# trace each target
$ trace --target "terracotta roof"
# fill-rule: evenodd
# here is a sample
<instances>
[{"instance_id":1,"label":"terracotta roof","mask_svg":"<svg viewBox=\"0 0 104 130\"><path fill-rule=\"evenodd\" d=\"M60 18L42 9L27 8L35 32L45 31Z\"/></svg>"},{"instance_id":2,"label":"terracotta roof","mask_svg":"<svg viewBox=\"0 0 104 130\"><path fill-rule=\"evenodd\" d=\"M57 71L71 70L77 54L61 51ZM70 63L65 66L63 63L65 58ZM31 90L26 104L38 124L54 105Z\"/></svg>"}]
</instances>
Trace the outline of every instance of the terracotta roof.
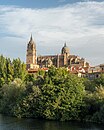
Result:
<instances>
[{"instance_id":1,"label":"terracotta roof","mask_svg":"<svg viewBox=\"0 0 104 130\"><path fill-rule=\"evenodd\" d=\"M50 69L45 67L44 68L40 68L40 70L45 70L45 71Z\"/></svg>"}]
</instances>

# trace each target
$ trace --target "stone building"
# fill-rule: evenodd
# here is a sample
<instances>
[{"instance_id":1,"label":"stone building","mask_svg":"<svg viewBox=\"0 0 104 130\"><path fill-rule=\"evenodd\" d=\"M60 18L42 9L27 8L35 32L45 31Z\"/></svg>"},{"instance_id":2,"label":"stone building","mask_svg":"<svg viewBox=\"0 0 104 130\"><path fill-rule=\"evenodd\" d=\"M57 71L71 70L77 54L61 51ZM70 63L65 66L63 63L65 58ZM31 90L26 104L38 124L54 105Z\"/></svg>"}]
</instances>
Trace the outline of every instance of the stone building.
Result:
<instances>
[{"instance_id":1,"label":"stone building","mask_svg":"<svg viewBox=\"0 0 104 130\"><path fill-rule=\"evenodd\" d=\"M92 67L91 66L88 70L88 73L86 74L87 78L91 80L95 79L100 78L101 75L104 74L104 64L100 64L100 65Z\"/></svg>"},{"instance_id":2,"label":"stone building","mask_svg":"<svg viewBox=\"0 0 104 130\"><path fill-rule=\"evenodd\" d=\"M37 64L37 60L36 49L36 45L34 41L33 40L32 36L31 34L30 40L27 46L27 50L26 59L26 64L27 70L30 70L35 69L36 70L37 69L38 71L39 65Z\"/></svg>"},{"instance_id":3,"label":"stone building","mask_svg":"<svg viewBox=\"0 0 104 130\"><path fill-rule=\"evenodd\" d=\"M48 68L53 65L57 67L57 68L60 67L65 67L65 66L69 68L73 67L71 66L78 67L89 68L89 63L84 60L86 59L82 58L78 57L80 56L72 55L71 56L70 51L67 45L66 46L66 42L64 45L61 50L61 54L55 55L38 56L36 54L36 44L33 40L32 35L30 39L30 40L27 46L27 52L26 59L27 69L30 70L41 68Z\"/></svg>"}]
</instances>

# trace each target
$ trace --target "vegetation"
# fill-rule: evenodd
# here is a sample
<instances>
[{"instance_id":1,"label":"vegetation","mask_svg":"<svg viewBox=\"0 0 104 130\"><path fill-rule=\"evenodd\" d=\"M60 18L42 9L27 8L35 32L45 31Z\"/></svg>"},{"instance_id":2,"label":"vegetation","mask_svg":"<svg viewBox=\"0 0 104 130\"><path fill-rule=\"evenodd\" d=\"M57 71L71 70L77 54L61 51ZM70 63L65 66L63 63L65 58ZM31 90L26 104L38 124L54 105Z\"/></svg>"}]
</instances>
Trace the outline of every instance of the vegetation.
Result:
<instances>
[{"instance_id":1,"label":"vegetation","mask_svg":"<svg viewBox=\"0 0 104 130\"><path fill-rule=\"evenodd\" d=\"M48 72L42 71L40 71L36 74L29 74L26 72L26 68L25 64L20 61L20 59L16 59L12 61L8 58L6 58L2 56L0 56L0 112L4 114L15 116L20 118L23 117L42 118L52 120L59 120L63 121L70 120L79 120L95 122L104 123L104 75L103 75L98 79L91 81L87 79L79 78L75 75L70 74L65 68L59 68L51 67Z\"/></svg>"}]
</instances>

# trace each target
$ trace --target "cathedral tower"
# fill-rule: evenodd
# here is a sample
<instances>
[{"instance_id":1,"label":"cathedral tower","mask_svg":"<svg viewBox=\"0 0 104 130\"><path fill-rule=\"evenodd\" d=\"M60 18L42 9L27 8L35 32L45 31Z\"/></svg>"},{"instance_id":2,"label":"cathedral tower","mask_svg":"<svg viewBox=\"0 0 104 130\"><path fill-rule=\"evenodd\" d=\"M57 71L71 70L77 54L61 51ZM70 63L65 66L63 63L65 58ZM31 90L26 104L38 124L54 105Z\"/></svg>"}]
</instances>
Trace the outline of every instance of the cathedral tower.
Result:
<instances>
[{"instance_id":1,"label":"cathedral tower","mask_svg":"<svg viewBox=\"0 0 104 130\"><path fill-rule=\"evenodd\" d=\"M37 61L36 52L36 45L34 41L33 40L32 36L31 34L30 40L27 46L27 50L26 61L27 69L34 68L35 65L37 65Z\"/></svg>"},{"instance_id":2,"label":"cathedral tower","mask_svg":"<svg viewBox=\"0 0 104 130\"><path fill-rule=\"evenodd\" d=\"M62 47L61 54L62 54L64 58L63 59L63 65L68 65L68 57L70 54L69 48L67 46L65 42L63 49Z\"/></svg>"}]
</instances>

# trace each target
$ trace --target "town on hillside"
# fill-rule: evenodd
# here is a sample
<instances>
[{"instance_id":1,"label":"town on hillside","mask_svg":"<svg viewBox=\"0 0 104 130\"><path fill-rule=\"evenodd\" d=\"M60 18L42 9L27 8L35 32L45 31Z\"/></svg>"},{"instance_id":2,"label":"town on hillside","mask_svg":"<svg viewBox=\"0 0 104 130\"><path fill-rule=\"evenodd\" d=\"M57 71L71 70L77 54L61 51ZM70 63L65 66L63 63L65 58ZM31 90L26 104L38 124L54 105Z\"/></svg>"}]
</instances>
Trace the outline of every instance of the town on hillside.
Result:
<instances>
[{"instance_id":1,"label":"town on hillside","mask_svg":"<svg viewBox=\"0 0 104 130\"><path fill-rule=\"evenodd\" d=\"M104 73L104 64L100 64L100 65L94 67L90 66L90 65L85 59L75 55L70 54L70 50L66 44L66 42L64 45L61 50L61 54L54 55L38 56L37 57L36 50L36 44L33 39L31 34L31 36L27 46L26 63L26 67L29 73L35 73L39 71L37 70L41 70L48 71L48 68L52 66L52 65L58 68L61 67L67 67L67 69L70 73L75 74L79 77L86 77L90 79L94 79L99 78L102 73Z\"/></svg>"}]
</instances>

